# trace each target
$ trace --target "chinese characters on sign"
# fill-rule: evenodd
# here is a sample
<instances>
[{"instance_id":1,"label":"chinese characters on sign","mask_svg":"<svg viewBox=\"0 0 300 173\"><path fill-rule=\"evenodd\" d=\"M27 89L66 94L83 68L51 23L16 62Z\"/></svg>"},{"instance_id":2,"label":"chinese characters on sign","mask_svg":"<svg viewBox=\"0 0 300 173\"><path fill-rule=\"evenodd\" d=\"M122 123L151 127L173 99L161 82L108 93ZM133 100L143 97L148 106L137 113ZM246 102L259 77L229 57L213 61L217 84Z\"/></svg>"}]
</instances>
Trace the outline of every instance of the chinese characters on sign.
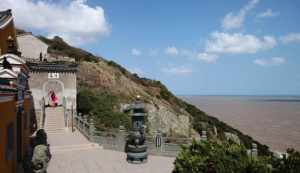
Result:
<instances>
[{"instance_id":1,"label":"chinese characters on sign","mask_svg":"<svg viewBox=\"0 0 300 173\"><path fill-rule=\"evenodd\" d=\"M59 73L48 73L48 79L58 79L59 77Z\"/></svg>"}]
</instances>

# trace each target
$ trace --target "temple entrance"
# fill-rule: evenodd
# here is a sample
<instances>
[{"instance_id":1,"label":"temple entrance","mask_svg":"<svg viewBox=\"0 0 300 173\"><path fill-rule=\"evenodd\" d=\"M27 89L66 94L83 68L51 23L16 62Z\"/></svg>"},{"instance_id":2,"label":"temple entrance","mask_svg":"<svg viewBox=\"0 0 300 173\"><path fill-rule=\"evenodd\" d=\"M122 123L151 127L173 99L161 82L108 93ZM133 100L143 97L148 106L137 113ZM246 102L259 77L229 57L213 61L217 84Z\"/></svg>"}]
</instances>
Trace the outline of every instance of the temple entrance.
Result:
<instances>
[{"instance_id":1,"label":"temple entrance","mask_svg":"<svg viewBox=\"0 0 300 173\"><path fill-rule=\"evenodd\" d=\"M49 80L43 85L43 89L45 101L45 106L50 106L52 107L61 106L63 105L64 89L64 85L61 81L57 80Z\"/></svg>"},{"instance_id":2,"label":"temple entrance","mask_svg":"<svg viewBox=\"0 0 300 173\"><path fill-rule=\"evenodd\" d=\"M57 79L50 79L43 84L43 93L45 100L45 125L44 127L47 132L55 132L55 133L64 131L66 124L67 119L65 115L65 111L64 96L64 83L61 81Z\"/></svg>"}]
</instances>

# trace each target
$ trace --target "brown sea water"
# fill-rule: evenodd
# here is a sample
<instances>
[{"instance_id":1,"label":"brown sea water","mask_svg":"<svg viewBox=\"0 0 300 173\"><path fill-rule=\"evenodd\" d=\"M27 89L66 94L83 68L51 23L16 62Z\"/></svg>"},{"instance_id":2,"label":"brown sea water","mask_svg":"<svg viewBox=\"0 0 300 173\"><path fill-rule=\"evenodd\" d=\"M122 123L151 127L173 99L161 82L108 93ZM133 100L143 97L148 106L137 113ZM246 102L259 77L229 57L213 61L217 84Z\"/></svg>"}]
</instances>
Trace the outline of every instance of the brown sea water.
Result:
<instances>
[{"instance_id":1,"label":"brown sea water","mask_svg":"<svg viewBox=\"0 0 300 173\"><path fill-rule=\"evenodd\" d=\"M183 99L193 104L210 115L214 116L246 134L251 136L262 143L267 145L274 150L283 151L290 147L300 150L300 96L179 96Z\"/></svg>"}]
</instances>

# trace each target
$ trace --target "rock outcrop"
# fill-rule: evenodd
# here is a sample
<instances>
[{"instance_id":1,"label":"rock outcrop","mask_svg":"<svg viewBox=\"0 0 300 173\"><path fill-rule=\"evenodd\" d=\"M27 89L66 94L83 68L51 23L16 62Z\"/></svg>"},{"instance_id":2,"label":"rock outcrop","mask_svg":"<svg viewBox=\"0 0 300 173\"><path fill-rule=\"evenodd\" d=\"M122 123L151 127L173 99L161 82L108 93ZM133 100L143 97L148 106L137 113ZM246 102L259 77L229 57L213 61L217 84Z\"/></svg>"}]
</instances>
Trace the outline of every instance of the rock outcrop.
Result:
<instances>
[{"instance_id":1,"label":"rock outcrop","mask_svg":"<svg viewBox=\"0 0 300 173\"><path fill-rule=\"evenodd\" d=\"M133 80L130 75L132 75L127 70L125 76L121 71L121 70L115 67L110 65L105 61L100 61L98 62L81 62L79 71L78 76L78 81L80 85L86 85L97 90L104 90L118 96L119 100L123 102L118 105L120 106L119 110L124 108L125 103L129 104L134 99L136 95L141 95L143 99L146 103L146 107L148 114L148 121L147 125L150 133L153 134L158 130L160 130L164 133L169 136L189 136L190 128L191 128L190 119L191 116L185 110L179 111L174 109L174 108L168 101L161 98L156 97L157 90L161 88L152 86L152 87L147 86Z\"/></svg>"}]
</instances>

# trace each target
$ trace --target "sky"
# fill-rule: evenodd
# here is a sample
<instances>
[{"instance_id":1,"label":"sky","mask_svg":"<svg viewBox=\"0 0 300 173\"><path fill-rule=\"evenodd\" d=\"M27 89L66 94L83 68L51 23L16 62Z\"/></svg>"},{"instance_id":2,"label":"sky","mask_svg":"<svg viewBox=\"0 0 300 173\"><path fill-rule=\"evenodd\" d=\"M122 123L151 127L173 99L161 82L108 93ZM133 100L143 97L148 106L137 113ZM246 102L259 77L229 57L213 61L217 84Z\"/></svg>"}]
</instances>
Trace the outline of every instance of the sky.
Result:
<instances>
[{"instance_id":1,"label":"sky","mask_svg":"<svg viewBox=\"0 0 300 173\"><path fill-rule=\"evenodd\" d=\"M228 1L212 0L150 0L133 0L127 1L118 0L1 0L0 10L12 8L17 27L30 31L37 35L43 35L51 38L56 35L63 37L69 44L79 47L118 63L139 76L159 80L164 84L174 93L178 95L300 95L300 7L300 1L290 0L232 0Z\"/></svg>"}]
</instances>

